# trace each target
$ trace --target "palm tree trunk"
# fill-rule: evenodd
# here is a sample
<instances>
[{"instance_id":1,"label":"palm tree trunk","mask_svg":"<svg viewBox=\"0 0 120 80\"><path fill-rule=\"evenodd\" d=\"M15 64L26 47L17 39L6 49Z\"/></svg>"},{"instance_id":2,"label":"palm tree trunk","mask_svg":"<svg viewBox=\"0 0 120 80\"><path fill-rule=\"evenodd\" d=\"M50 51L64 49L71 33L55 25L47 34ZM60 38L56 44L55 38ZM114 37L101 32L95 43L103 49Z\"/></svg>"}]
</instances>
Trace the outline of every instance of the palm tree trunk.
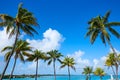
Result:
<instances>
[{"instance_id":1,"label":"palm tree trunk","mask_svg":"<svg viewBox=\"0 0 120 80\"><path fill-rule=\"evenodd\" d=\"M13 68L11 74L9 78L9 80L11 80L11 79L13 75L14 70L16 65L17 58L16 57L14 63Z\"/></svg>"},{"instance_id":2,"label":"palm tree trunk","mask_svg":"<svg viewBox=\"0 0 120 80\"><path fill-rule=\"evenodd\" d=\"M87 80L91 80L91 77L89 73L89 79Z\"/></svg>"},{"instance_id":3,"label":"palm tree trunk","mask_svg":"<svg viewBox=\"0 0 120 80\"><path fill-rule=\"evenodd\" d=\"M112 70L114 74L115 76L116 74L114 70L113 66L111 66Z\"/></svg>"},{"instance_id":4,"label":"palm tree trunk","mask_svg":"<svg viewBox=\"0 0 120 80\"><path fill-rule=\"evenodd\" d=\"M100 80L102 80L102 76L100 76Z\"/></svg>"},{"instance_id":5,"label":"palm tree trunk","mask_svg":"<svg viewBox=\"0 0 120 80\"><path fill-rule=\"evenodd\" d=\"M56 73L55 62L55 58L53 62L54 72L54 80L56 80Z\"/></svg>"},{"instance_id":6,"label":"palm tree trunk","mask_svg":"<svg viewBox=\"0 0 120 80\"><path fill-rule=\"evenodd\" d=\"M87 80L89 80L89 76L87 74L86 79Z\"/></svg>"},{"instance_id":7,"label":"palm tree trunk","mask_svg":"<svg viewBox=\"0 0 120 80\"><path fill-rule=\"evenodd\" d=\"M118 80L118 65L116 65L116 80Z\"/></svg>"},{"instance_id":8,"label":"palm tree trunk","mask_svg":"<svg viewBox=\"0 0 120 80\"><path fill-rule=\"evenodd\" d=\"M69 80L70 80L70 69L68 65L68 72Z\"/></svg>"},{"instance_id":9,"label":"palm tree trunk","mask_svg":"<svg viewBox=\"0 0 120 80\"><path fill-rule=\"evenodd\" d=\"M38 60L37 58L36 69L36 76L35 80L37 80L38 72Z\"/></svg>"},{"instance_id":10,"label":"palm tree trunk","mask_svg":"<svg viewBox=\"0 0 120 80\"><path fill-rule=\"evenodd\" d=\"M1 77L0 80L2 80L5 73L9 64L11 58L13 53L14 53L14 51L18 38L19 31L19 27L18 27L16 35L15 40L12 51L11 52L10 56L9 56L4 69L2 75L1 73Z\"/></svg>"},{"instance_id":11,"label":"palm tree trunk","mask_svg":"<svg viewBox=\"0 0 120 80\"><path fill-rule=\"evenodd\" d=\"M117 54L115 50L109 40L107 40L110 47L112 49L113 53Z\"/></svg>"},{"instance_id":12,"label":"palm tree trunk","mask_svg":"<svg viewBox=\"0 0 120 80\"><path fill-rule=\"evenodd\" d=\"M115 50L109 40L107 40L109 45L110 46L112 50L115 55L116 59L117 58L117 54ZM116 62L115 68L116 66L116 73L115 77L116 75L116 80L118 80L118 73L117 69L118 71L118 66L119 66L116 60L115 64Z\"/></svg>"}]
</instances>

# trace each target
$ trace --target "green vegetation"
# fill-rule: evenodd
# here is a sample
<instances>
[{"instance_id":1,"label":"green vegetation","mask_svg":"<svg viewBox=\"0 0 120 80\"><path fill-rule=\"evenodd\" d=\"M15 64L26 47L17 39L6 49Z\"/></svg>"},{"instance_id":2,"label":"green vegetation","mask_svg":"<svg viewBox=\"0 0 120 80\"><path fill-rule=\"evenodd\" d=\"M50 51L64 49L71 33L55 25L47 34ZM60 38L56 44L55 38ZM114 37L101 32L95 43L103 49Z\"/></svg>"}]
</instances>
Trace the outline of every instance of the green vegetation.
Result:
<instances>
[{"instance_id":1,"label":"green vegetation","mask_svg":"<svg viewBox=\"0 0 120 80\"><path fill-rule=\"evenodd\" d=\"M120 38L120 34L112 27L115 26L120 26L120 22L108 22L109 14L110 16L110 11L108 11L105 15L105 16L100 17L102 16L98 16L96 17L91 19L88 23L90 25L88 29L88 33L87 31L86 36L90 36L90 42L93 44L98 36L100 36L101 39L104 44L106 45L106 41L116 56L114 57L117 57L117 53L115 52L114 48L111 43L110 41L111 39L110 38L110 34L112 34L118 38ZM118 80L118 73L116 73L116 80ZM117 62L116 64L116 68L117 68L119 64Z\"/></svg>"},{"instance_id":2,"label":"green vegetation","mask_svg":"<svg viewBox=\"0 0 120 80\"><path fill-rule=\"evenodd\" d=\"M63 61L62 60L62 64L60 68L64 68L66 65L68 67L68 71L69 79L70 80L70 66L74 71L75 69L75 65L74 67L75 63L75 62L74 58L69 57L65 57Z\"/></svg>"},{"instance_id":3,"label":"green vegetation","mask_svg":"<svg viewBox=\"0 0 120 80\"><path fill-rule=\"evenodd\" d=\"M99 68L95 68L97 69L93 72L96 76L100 76L100 80L102 80L102 78L105 74L104 70L103 69L98 67Z\"/></svg>"},{"instance_id":4,"label":"green vegetation","mask_svg":"<svg viewBox=\"0 0 120 80\"><path fill-rule=\"evenodd\" d=\"M24 62L25 62L24 58L25 54L28 54L27 51L32 51L30 45L29 47L29 43L25 41L21 40L18 40L15 47L14 52L15 53L11 55L13 56L14 55L15 60L14 61L13 68L11 72L10 78L9 78L10 80L12 76L16 65L17 60L19 57L21 61ZM2 52L5 51L6 51L5 57L5 61L7 61L10 55L13 48L13 46L8 46L4 48L3 48Z\"/></svg>"},{"instance_id":5,"label":"green vegetation","mask_svg":"<svg viewBox=\"0 0 120 80\"><path fill-rule=\"evenodd\" d=\"M115 55L114 53L109 53L105 62L105 65L109 67L111 67L111 68L113 72L115 76L116 74L116 79L118 79L118 71L120 59L120 54ZM115 71L113 67L114 67L114 65L116 69Z\"/></svg>"},{"instance_id":6,"label":"green vegetation","mask_svg":"<svg viewBox=\"0 0 120 80\"><path fill-rule=\"evenodd\" d=\"M55 76L54 80L56 80L56 70L55 63L57 59L60 63L61 62L60 57L64 56L56 50L52 50L52 51L47 52L48 56L46 60L48 60L48 65L50 65L53 61L54 74L54 78Z\"/></svg>"},{"instance_id":7,"label":"green vegetation","mask_svg":"<svg viewBox=\"0 0 120 80\"><path fill-rule=\"evenodd\" d=\"M34 54L30 54L27 59L27 61L35 61L36 63L36 75L35 80L37 80L38 74L37 76L38 72L38 61L39 59L44 60L46 59L46 57L45 53L42 52L38 50L36 50L32 53Z\"/></svg>"},{"instance_id":8,"label":"green vegetation","mask_svg":"<svg viewBox=\"0 0 120 80\"><path fill-rule=\"evenodd\" d=\"M33 32L34 33L38 34L36 30L34 28L36 26L38 26L38 24L36 21L36 19L31 12L30 13L27 9L23 8L21 2L18 7L18 11L17 12L16 17L12 17L6 14L0 14L0 26L8 28L6 30L7 35L8 33L10 39L13 35L15 36L15 40L13 46L7 46L4 48L3 48L2 52L6 51L5 57L6 64L2 73L0 76L1 76L0 80L1 80L4 78L8 78L10 79L15 77L18 78L31 77L35 77L35 80L37 80L37 77L44 76L54 76L54 79L55 80L56 80L56 61L60 62L61 65L60 68L63 68L67 66L68 71L69 79L70 80L71 72L70 74L70 69L71 67L74 71L75 69L75 59L71 57L65 57L62 61L61 58L64 55L57 50L52 50L46 53L41 51L37 49L34 52L31 45L30 47L29 44L26 40L19 40L19 37L21 34L23 32L31 36L33 36ZM98 16L94 18L93 18L87 23L89 24L88 31L86 34L86 38L88 35L90 38L90 42L93 44L97 38L98 37L100 37L102 42L106 45L107 42L109 45L113 52L114 53L109 53L105 62L105 64L106 66L111 68L115 76L117 77L114 79L118 80L118 73L120 62L120 54L117 54L110 40L111 40L111 37L109 36L113 35L117 37L118 38L120 38L120 34L115 30L115 26L120 26L120 22L108 22L109 14L110 16L110 11L109 11L103 16ZM15 68L17 63L16 63L18 58L23 62L28 61L32 62L35 61L36 63L36 74L34 75L13 75ZM48 65L51 65L49 64L53 63L54 73L54 75L52 74L42 75L38 75L38 61L41 60L48 61ZM90 77L92 73L97 76L100 76L100 79L102 80L102 78L105 74L104 70L101 68L96 68L94 72L92 67L86 66L83 70L82 74L86 75L86 80L90 80L91 79ZM14 61L13 67L10 75L5 75L6 70L8 66L12 56L14 56L14 60L11 61ZM27 58L25 61L24 56L28 57ZM32 27L33 25L34 27Z\"/></svg>"},{"instance_id":9,"label":"green vegetation","mask_svg":"<svg viewBox=\"0 0 120 80\"><path fill-rule=\"evenodd\" d=\"M93 71L92 67L88 66L87 66L84 68L83 69L82 75L83 74L87 75L86 76L86 80L90 80L90 74L94 73L93 72Z\"/></svg>"},{"instance_id":10,"label":"green vegetation","mask_svg":"<svg viewBox=\"0 0 120 80\"><path fill-rule=\"evenodd\" d=\"M22 4L19 4L18 9L18 14L17 12L16 17L12 17L6 14L0 14L0 20L1 18L0 22L1 20L0 25L1 26L8 28L6 30L7 33L9 33L9 37L13 36L14 35L15 35L15 39L12 50L9 57L8 58L6 62L6 65L1 76L0 80L2 80L3 77L5 73L9 63L12 55L14 52L16 44L18 40L18 38L21 33L21 31L22 31L29 35L33 36L33 32L36 33L37 33L32 26L37 26L37 24L36 20L31 12L30 13L27 9L23 8L22 9Z\"/></svg>"}]
</instances>

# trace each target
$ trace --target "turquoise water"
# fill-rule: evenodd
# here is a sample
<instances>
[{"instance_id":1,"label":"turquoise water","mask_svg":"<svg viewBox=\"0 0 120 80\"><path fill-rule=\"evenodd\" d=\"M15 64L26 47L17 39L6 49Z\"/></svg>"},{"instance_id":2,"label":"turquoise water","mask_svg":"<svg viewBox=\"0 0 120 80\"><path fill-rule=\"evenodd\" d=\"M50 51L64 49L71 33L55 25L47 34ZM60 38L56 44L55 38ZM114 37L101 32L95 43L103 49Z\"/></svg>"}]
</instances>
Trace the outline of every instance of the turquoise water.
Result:
<instances>
[{"instance_id":1,"label":"turquoise water","mask_svg":"<svg viewBox=\"0 0 120 80\"><path fill-rule=\"evenodd\" d=\"M81 75L77 76L71 76L71 80L85 80L85 76ZM39 77L38 80L54 80L54 76L41 76L43 77ZM57 76L57 80L68 80L68 76ZM15 79L11 79L14 80L36 80L33 78L13 78ZM97 76L91 76L91 80L99 80L101 79ZM104 76L102 80L109 80L110 78L110 76ZM6 80L8 79L3 79ZM119 75L119 77L120 77L120 76Z\"/></svg>"}]
</instances>

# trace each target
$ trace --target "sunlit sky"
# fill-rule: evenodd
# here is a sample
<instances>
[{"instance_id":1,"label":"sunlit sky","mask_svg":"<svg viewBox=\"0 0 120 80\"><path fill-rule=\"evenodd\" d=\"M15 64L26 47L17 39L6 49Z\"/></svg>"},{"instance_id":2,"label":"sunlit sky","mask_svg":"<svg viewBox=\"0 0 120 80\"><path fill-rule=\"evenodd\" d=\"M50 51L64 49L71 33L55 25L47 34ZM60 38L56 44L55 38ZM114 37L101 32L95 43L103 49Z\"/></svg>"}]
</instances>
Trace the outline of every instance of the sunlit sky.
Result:
<instances>
[{"instance_id":1,"label":"sunlit sky","mask_svg":"<svg viewBox=\"0 0 120 80\"><path fill-rule=\"evenodd\" d=\"M36 28L36 29L39 33L39 35L34 35L34 37L25 36L24 32L21 36L22 39L26 39L27 41L31 43L31 46L44 51L48 51L54 49L58 49L63 55L68 56L74 57L77 63L76 65L77 69L77 71L76 72L72 71L72 74L81 74L82 68L87 65L93 66L94 67L99 66L103 68L107 71L104 65L105 56L110 52L110 48L107 44L106 46L102 43L100 39L98 38L93 45L90 44L90 40L89 37L85 39L85 34L87 31L88 25L89 27L88 22L90 19L99 15L104 16L104 15L109 9L111 12L111 14L109 18L109 21L120 21L120 0L1 0L0 3L0 14L8 14L14 17L16 16L18 5L21 1L23 3L23 7L27 9L32 12L37 19L38 24L39 22L40 28ZM15 74L34 74L35 70L35 63L32 63L28 62L24 64L22 63L18 60L17 65L15 70ZM6 34L4 29L3 28L0 32L0 44L1 42L0 50L4 47L13 43L14 39L15 38L11 38L9 41ZM52 66L49 66L49 69L46 63L40 61L39 72L41 74L48 74L53 72ZM113 36L111 36L111 42L116 50L119 52L120 50L120 41L116 38ZM2 72L5 64L4 59L4 53L0 53L0 73ZM57 69L58 74L66 74L68 70L64 69L59 70L60 63L57 63ZM8 69L6 73L8 74L10 71L12 66L12 62L13 58L12 59ZM119 32L120 32L120 28L116 28Z\"/></svg>"}]
</instances>

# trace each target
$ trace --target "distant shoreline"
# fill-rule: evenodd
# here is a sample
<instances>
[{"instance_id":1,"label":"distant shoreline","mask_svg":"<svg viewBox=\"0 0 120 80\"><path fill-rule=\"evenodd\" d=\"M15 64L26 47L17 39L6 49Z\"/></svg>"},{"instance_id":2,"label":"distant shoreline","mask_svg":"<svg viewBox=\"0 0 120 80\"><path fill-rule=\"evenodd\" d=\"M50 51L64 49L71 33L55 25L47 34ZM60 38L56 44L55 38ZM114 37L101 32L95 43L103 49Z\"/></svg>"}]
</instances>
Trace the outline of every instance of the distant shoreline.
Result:
<instances>
[{"instance_id":1,"label":"distant shoreline","mask_svg":"<svg viewBox=\"0 0 120 80\"><path fill-rule=\"evenodd\" d=\"M12 78L27 78L25 77L34 78L35 76L35 74L28 74L30 75L26 74L21 74L23 75L13 75ZM38 74L38 77L45 76L55 76L53 74ZM58 74L56 76L69 76L66 74ZM5 74L4 79L8 79L10 75L8 75L10 74L6 75ZM80 76L78 75L70 75L73 76ZM0 74L0 76L1 76L1 75Z\"/></svg>"},{"instance_id":2,"label":"distant shoreline","mask_svg":"<svg viewBox=\"0 0 120 80\"><path fill-rule=\"evenodd\" d=\"M34 78L35 76L35 74L28 74L30 75L26 74L21 74L23 75L13 75L12 78ZM55 76L53 74L39 74L38 77L47 76ZM58 74L56 76L69 76L66 74ZM6 75L5 74L4 79L8 79L10 75ZM76 75L78 74L74 75L76 74L70 76L85 76L83 75ZM93 76L95 75L90 75ZM108 76L110 75L105 75ZM1 75L0 74L0 76L1 76Z\"/></svg>"}]
</instances>

